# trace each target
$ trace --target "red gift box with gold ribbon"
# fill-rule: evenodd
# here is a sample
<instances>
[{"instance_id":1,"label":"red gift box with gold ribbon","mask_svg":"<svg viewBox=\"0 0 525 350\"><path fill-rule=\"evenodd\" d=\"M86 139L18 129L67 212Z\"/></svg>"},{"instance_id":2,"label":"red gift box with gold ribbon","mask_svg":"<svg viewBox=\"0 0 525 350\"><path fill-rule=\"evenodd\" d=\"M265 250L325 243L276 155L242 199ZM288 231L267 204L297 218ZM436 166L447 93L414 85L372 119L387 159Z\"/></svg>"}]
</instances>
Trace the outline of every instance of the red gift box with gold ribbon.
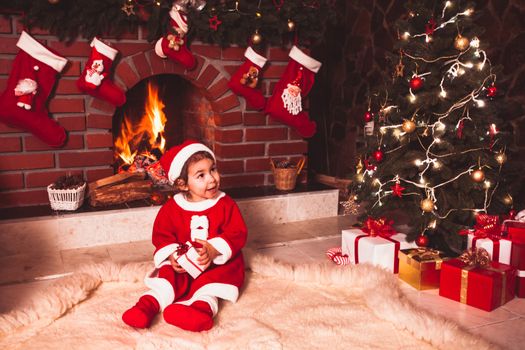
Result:
<instances>
[{"instance_id":1,"label":"red gift box with gold ribbon","mask_svg":"<svg viewBox=\"0 0 525 350\"><path fill-rule=\"evenodd\" d=\"M490 311L504 304L514 298L515 293L516 273L516 269L511 266L497 262L491 261L489 256L486 250L481 249L471 249L463 253L461 257L443 262L441 266L440 286L439 295L486 311Z\"/></svg>"}]
</instances>

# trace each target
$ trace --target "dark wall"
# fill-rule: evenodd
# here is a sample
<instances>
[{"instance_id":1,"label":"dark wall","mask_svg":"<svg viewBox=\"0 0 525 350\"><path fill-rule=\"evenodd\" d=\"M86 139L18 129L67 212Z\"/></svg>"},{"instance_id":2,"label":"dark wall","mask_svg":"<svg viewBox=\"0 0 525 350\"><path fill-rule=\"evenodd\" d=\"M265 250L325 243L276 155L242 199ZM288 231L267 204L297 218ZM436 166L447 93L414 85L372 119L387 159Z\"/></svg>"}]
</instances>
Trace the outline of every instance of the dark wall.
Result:
<instances>
[{"instance_id":1,"label":"dark wall","mask_svg":"<svg viewBox=\"0 0 525 350\"><path fill-rule=\"evenodd\" d=\"M316 172L344 178L354 172L356 152L359 146L363 123L362 117L367 105L367 96L369 89L382 82L382 74L392 66L390 62L386 61L385 54L392 52L394 44L397 40L397 34L394 24L397 18L408 15L403 1L387 0L339 0L336 5L342 10L338 12L338 22L330 25L326 33L324 43L312 49L312 54L324 63L316 78L316 83L311 93L311 113L318 123L318 134L310 140L309 151L310 167ZM515 136L514 151L525 151L525 93L525 10L525 0L487 0L476 1L475 9L478 16L478 24L486 30L479 40L488 44L487 53L493 65L502 65L502 70L497 79L498 92L504 94L511 108L507 119L512 121Z\"/></svg>"}]
</instances>

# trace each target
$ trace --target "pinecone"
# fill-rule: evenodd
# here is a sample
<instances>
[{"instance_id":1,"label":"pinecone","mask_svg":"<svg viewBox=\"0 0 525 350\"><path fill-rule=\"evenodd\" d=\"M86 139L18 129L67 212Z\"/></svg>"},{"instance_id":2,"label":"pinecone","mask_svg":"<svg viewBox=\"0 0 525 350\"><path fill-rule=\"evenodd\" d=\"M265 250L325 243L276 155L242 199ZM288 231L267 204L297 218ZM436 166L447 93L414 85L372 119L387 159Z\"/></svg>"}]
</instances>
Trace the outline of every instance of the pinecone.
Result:
<instances>
[{"instance_id":1,"label":"pinecone","mask_svg":"<svg viewBox=\"0 0 525 350\"><path fill-rule=\"evenodd\" d=\"M75 189L82 186L85 182L83 179L81 175L65 175L58 178L51 188L54 189Z\"/></svg>"}]
</instances>

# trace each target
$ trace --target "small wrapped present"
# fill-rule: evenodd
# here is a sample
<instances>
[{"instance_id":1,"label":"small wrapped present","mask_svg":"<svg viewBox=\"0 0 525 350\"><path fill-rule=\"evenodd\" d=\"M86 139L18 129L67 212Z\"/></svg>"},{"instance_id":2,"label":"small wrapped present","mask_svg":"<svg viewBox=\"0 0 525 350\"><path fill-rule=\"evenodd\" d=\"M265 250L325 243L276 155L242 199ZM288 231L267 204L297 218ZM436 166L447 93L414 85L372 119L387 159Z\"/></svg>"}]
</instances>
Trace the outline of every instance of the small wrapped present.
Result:
<instances>
[{"instance_id":1,"label":"small wrapped present","mask_svg":"<svg viewBox=\"0 0 525 350\"><path fill-rule=\"evenodd\" d=\"M445 257L444 253L430 248L418 248L416 249L406 249L400 250L398 255L399 259L399 278L406 282L418 290L433 289L439 288L441 266L443 261L450 259Z\"/></svg>"},{"instance_id":2,"label":"small wrapped present","mask_svg":"<svg viewBox=\"0 0 525 350\"><path fill-rule=\"evenodd\" d=\"M188 241L185 245L181 245L177 251L177 256L176 260L193 278L197 278L200 274L206 270L210 264L204 265L200 265L196 259L200 256L194 246Z\"/></svg>"},{"instance_id":3,"label":"small wrapped present","mask_svg":"<svg viewBox=\"0 0 525 350\"><path fill-rule=\"evenodd\" d=\"M398 253L400 249L416 248L417 244L406 242L406 234L398 233L391 227L391 223L384 218L375 219L368 218L361 229L348 229L342 231L342 254L348 255L351 261L356 264L361 263L368 263L385 268L394 273L398 273L399 269L399 264Z\"/></svg>"},{"instance_id":4,"label":"small wrapped present","mask_svg":"<svg viewBox=\"0 0 525 350\"><path fill-rule=\"evenodd\" d=\"M499 216L483 214L476 215L476 224L472 230L465 230L461 232L463 234L468 233L468 243L467 248L482 248L486 250L493 261L509 264L505 261L507 256L510 256L511 248L511 242L503 239L503 234Z\"/></svg>"},{"instance_id":5,"label":"small wrapped present","mask_svg":"<svg viewBox=\"0 0 525 350\"><path fill-rule=\"evenodd\" d=\"M514 298L516 277L516 269L508 265L497 262L491 261L488 252L482 248L477 249L469 249L458 258L444 261L441 266L441 271L439 295L486 311L490 311L504 304Z\"/></svg>"}]
</instances>

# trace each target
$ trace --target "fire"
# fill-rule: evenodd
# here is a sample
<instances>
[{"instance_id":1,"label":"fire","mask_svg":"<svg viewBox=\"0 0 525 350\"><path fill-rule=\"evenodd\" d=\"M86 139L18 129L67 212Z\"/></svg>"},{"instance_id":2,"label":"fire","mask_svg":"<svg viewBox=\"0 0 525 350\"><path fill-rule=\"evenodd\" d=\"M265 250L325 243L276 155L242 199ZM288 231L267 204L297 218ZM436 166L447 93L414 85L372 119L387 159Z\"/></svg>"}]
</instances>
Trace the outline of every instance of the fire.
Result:
<instances>
[{"instance_id":1,"label":"fire","mask_svg":"<svg viewBox=\"0 0 525 350\"><path fill-rule=\"evenodd\" d=\"M163 111L165 106L158 96L158 87L148 81L147 90L147 95L145 105L145 112L138 123L133 123L125 114L120 134L115 141L115 154L126 164L131 165L137 155L143 155L151 159L151 157L155 158L149 151L156 149L162 153L164 153L166 141L164 137L164 130L167 119Z\"/></svg>"}]
</instances>

